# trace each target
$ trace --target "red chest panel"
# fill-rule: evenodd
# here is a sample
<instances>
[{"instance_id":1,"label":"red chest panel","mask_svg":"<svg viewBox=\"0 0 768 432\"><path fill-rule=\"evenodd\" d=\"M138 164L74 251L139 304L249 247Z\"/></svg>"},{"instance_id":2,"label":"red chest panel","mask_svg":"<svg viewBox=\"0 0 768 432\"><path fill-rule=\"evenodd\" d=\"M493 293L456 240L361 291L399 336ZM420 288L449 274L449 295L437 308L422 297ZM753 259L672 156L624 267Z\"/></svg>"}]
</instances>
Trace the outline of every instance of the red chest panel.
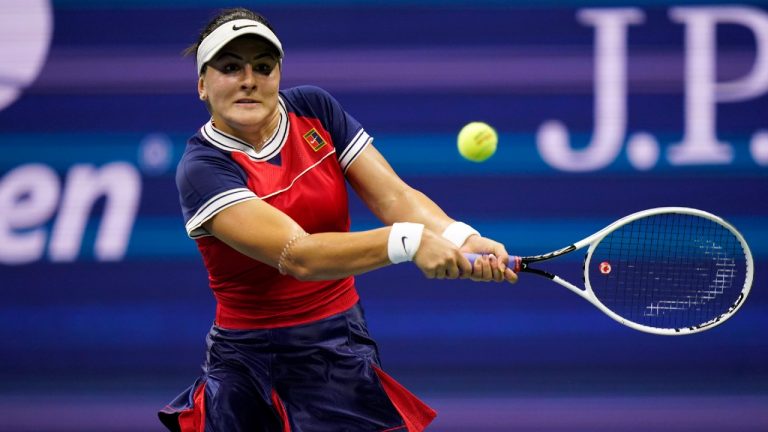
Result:
<instances>
[{"instance_id":1,"label":"red chest panel","mask_svg":"<svg viewBox=\"0 0 768 432\"><path fill-rule=\"evenodd\" d=\"M289 114L291 125L287 139L279 155L269 161L255 161L239 151L232 153L232 158L246 171L248 178L248 187L266 202L287 214L309 232L336 231L348 231L349 225L345 179L336 159L337 157L329 135L317 120L304 118Z\"/></svg>"}]
</instances>

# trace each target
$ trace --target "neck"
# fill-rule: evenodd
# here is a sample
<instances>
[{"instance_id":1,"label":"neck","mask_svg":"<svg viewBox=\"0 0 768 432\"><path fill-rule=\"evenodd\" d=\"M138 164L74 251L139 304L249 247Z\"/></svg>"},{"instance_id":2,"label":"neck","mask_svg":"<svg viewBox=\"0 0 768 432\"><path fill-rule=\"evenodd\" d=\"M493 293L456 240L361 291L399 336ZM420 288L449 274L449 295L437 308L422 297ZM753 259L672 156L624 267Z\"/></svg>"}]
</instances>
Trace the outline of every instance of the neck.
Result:
<instances>
[{"instance_id":1,"label":"neck","mask_svg":"<svg viewBox=\"0 0 768 432\"><path fill-rule=\"evenodd\" d=\"M280 112L277 108L271 116L262 123L257 125L246 125L242 127L239 125L230 125L223 121L217 121L216 116L213 119L213 126L221 131L233 136L249 144L257 152L261 151L265 144L274 134L279 124L280 118Z\"/></svg>"}]
</instances>

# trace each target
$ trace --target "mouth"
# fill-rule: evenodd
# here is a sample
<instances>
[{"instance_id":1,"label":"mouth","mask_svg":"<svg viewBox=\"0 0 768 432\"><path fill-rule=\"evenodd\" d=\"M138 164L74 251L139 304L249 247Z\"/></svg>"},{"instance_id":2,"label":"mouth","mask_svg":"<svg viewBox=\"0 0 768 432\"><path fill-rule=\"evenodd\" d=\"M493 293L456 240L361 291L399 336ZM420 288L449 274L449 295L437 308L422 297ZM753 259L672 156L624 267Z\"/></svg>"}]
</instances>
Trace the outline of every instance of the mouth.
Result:
<instances>
[{"instance_id":1,"label":"mouth","mask_svg":"<svg viewBox=\"0 0 768 432\"><path fill-rule=\"evenodd\" d=\"M257 100L248 98L243 98L235 101L236 104L255 104L259 103Z\"/></svg>"}]
</instances>

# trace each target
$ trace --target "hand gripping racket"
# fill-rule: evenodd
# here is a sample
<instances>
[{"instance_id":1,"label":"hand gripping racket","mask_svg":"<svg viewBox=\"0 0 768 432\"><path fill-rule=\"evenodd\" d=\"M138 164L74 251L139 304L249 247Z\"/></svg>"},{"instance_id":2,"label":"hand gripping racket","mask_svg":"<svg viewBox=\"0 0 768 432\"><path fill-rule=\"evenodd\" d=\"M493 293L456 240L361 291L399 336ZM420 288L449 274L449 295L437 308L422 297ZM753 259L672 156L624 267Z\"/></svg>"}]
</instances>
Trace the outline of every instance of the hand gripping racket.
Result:
<instances>
[{"instance_id":1,"label":"hand gripping racket","mask_svg":"<svg viewBox=\"0 0 768 432\"><path fill-rule=\"evenodd\" d=\"M721 218L701 210L681 207L665 207L640 211L618 220L592 235L567 247L542 255L521 257L510 256L510 266L516 272L525 272L543 276L569 289L593 304L616 321L640 331L664 335L682 335L695 333L715 327L731 317L743 304L750 290L753 279L754 265L750 250L742 235L731 225ZM583 289L547 271L530 267L532 263L552 259L588 246L583 265ZM472 263L477 258L477 254L466 254Z\"/></svg>"}]
</instances>

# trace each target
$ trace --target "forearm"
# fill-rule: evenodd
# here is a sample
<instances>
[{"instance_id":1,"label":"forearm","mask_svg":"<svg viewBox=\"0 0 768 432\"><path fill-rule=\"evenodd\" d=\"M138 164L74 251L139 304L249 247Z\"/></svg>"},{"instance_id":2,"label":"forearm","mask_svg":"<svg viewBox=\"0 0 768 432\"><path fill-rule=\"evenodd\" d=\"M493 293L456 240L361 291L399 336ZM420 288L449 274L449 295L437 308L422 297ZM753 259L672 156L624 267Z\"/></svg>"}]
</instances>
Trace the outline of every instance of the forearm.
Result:
<instances>
[{"instance_id":1,"label":"forearm","mask_svg":"<svg viewBox=\"0 0 768 432\"><path fill-rule=\"evenodd\" d=\"M390 225L396 222L412 222L424 224L426 228L438 234L442 233L448 225L454 221L435 203L428 197L419 191L408 186L404 186L400 190L393 194L386 200L377 203L371 207L372 212L385 224Z\"/></svg>"},{"instance_id":2,"label":"forearm","mask_svg":"<svg viewBox=\"0 0 768 432\"><path fill-rule=\"evenodd\" d=\"M328 279L336 279L358 274L384 266L390 263L387 249L390 227L354 233L330 232L309 235L294 221L286 215L260 200L249 200L242 203L226 208L204 224L206 230L225 243L242 254L276 268L282 268L283 272L299 279L313 280Z\"/></svg>"},{"instance_id":3,"label":"forearm","mask_svg":"<svg viewBox=\"0 0 768 432\"><path fill-rule=\"evenodd\" d=\"M284 255L280 264L286 273L291 275L300 280L323 280L338 279L367 272L391 264L387 252L387 244L390 227L367 231L350 233L321 233L309 235L301 238L291 245Z\"/></svg>"},{"instance_id":4,"label":"forearm","mask_svg":"<svg viewBox=\"0 0 768 432\"><path fill-rule=\"evenodd\" d=\"M369 208L384 224L389 225L398 222L411 222L423 224L428 230L440 234L453 220L435 203L420 191L412 188L399 178L383 157L371 144L358 157L347 173L347 177L356 192Z\"/></svg>"}]
</instances>

